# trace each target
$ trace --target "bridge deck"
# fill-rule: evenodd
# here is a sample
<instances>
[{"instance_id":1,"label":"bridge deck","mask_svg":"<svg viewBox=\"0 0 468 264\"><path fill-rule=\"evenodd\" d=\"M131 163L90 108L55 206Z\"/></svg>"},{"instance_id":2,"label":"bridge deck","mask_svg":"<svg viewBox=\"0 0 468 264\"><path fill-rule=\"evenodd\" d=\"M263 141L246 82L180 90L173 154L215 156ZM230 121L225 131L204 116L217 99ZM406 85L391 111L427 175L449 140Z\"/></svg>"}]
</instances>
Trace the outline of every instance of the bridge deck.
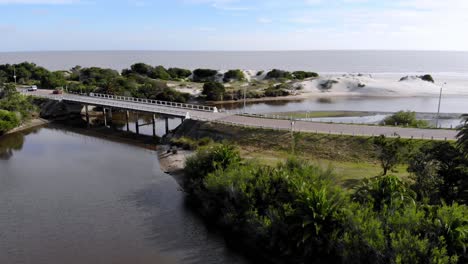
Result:
<instances>
[{"instance_id":1,"label":"bridge deck","mask_svg":"<svg viewBox=\"0 0 468 264\"><path fill-rule=\"evenodd\" d=\"M131 101L125 98L118 100L107 98L92 96L84 96L69 94L57 95L35 92L26 94L44 97L55 100L61 100L71 102L128 110L167 115L178 117L186 117L187 113L189 114L191 119L203 121L210 121L227 124L252 127L263 128L286 130L293 128L294 131L316 133L370 136L386 135L387 136L399 136L403 138L451 140L456 140L457 131L445 129L425 129L360 125L335 124L300 121L295 121L293 127L290 120L285 120L272 119L235 115L231 114L214 112L211 107L173 103L167 106L155 103L150 103ZM145 99L139 99L143 101L148 101ZM199 109L190 109L192 107Z\"/></svg>"}]
</instances>

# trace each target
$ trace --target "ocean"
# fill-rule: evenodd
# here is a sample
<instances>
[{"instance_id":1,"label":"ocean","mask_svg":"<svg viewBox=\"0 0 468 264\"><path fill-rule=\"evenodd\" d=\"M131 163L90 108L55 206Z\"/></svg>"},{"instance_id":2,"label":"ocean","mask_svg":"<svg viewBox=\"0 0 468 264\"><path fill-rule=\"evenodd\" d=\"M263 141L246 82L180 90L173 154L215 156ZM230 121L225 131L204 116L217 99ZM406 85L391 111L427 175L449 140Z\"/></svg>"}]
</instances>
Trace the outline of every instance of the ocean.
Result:
<instances>
[{"instance_id":1,"label":"ocean","mask_svg":"<svg viewBox=\"0 0 468 264\"><path fill-rule=\"evenodd\" d=\"M266 70L274 68L289 70L307 70L322 73L434 73L446 75L459 75L468 76L468 52L426 51L249 51L234 51L230 52L222 51L46 51L44 52L6 52L0 53L0 64L11 63L17 63L25 61L33 62L52 70L67 70L78 64L83 67L95 66L122 70L137 62L142 62L153 65L162 65L166 67L178 67L191 69L200 68L209 68L221 70L232 69L257 70Z\"/></svg>"}]
</instances>

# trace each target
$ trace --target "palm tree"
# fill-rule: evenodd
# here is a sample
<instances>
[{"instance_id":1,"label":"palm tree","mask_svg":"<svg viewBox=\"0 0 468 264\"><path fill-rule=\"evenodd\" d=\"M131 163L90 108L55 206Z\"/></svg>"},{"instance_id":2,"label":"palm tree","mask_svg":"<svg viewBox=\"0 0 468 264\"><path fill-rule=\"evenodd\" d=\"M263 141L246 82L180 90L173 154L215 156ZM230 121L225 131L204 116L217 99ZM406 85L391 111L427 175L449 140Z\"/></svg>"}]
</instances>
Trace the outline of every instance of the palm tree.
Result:
<instances>
[{"instance_id":1,"label":"palm tree","mask_svg":"<svg viewBox=\"0 0 468 264\"><path fill-rule=\"evenodd\" d=\"M457 145L464 154L464 155L468 157L468 114L464 114L462 117L464 121L463 122L464 124L460 127L459 132L457 135Z\"/></svg>"}]
</instances>

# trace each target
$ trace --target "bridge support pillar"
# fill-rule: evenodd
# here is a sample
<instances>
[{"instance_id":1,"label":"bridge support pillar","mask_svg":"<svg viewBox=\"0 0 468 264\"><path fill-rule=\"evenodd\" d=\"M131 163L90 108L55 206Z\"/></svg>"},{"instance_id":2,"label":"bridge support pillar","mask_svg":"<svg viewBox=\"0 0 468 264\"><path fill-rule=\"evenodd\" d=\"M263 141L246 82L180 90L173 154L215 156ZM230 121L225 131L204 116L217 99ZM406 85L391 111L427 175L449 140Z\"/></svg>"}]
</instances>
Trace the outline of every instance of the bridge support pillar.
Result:
<instances>
[{"instance_id":1,"label":"bridge support pillar","mask_svg":"<svg viewBox=\"0 0 468 264\"><path fill-rule=\"evenodd\" d=\"M152 116L152 125L153 137L156 137L156 118L154 114Z\"/></svg>"},{"instance_id":2,"label":"bridge support pillar","mask_svg":"<svg viewBox=\"0 0 468 264\"><path fill-rule=\"evenodd\" d=\"M130 129L129 128L129 111L126 111L126 127L128 133Z\"/></svg>"},{"instance_id":3,"label":"bridge support pillar","mask_svg":"<svg viewBox=\"0 0 468 264\"><path fill-rule=\"evenodd\" d=\"M85 105L85 110L86 120L87 126L89 129L90 125L90 121L88 109L88 105Z\"/></svg>"},{"instance_id":4,"label":"bridge support pillar","mask_svg":"<svg viewBox=\"0 0 468 264\"><path fill-rule=\"evenodd\" d=\"M165 134L168 134L169 132L169 119L166 115L165 120Z\"/></svg>"},{"instance_id":5,"label":"bridge support pillar","mask_svg":"<svg viewBox=\"0 0 468 264\"><path fill-rule=\"evenodd\" d=\"M112 120L112 108L110 108L108 109L108 113L109 117L108 115L109 118L108 123L109 121L109 125L111 128L113 123Z\"/></svg>"},{"instance_id":6,"label":"bridge support pillar","mask_svg":"<svg viewBox=\"0 0 468 264\"><path fill-rule=\"evenodd\" d=\"M103 112L104 124L106 128L107 126L107 121L106 110L107 109L103 108Z\"/></svg>"},{"instance_id":7,"label":"bridge support pillar","mask_svg":"<svg viewBox=\"0 0 468 264\"><path fill-rule=\"evenodd\" d=\"M139 116L137 111L136 113L136 117L135 126L136 134L139 135Z\"/></svg>"}]
</instances>

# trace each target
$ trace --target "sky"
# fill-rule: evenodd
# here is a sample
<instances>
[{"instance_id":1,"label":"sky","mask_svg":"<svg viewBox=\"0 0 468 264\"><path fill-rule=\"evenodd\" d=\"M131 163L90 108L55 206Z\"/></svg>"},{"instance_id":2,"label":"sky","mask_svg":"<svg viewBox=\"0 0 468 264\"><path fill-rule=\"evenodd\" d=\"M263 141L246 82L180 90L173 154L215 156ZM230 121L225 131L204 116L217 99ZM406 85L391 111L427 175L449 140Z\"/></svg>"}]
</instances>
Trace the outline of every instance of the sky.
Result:
<instances>
[{"instance_id":1,"label":"sky","mask_svg":"<svg viewBox=\"0 0 468 264\"><path fill-rule=\"evenodd\" d=\"M355 50L468 50L468 0L280 0L90 0L0 0L0 51L94 50Z\"/></svg>"}]
</instances>

